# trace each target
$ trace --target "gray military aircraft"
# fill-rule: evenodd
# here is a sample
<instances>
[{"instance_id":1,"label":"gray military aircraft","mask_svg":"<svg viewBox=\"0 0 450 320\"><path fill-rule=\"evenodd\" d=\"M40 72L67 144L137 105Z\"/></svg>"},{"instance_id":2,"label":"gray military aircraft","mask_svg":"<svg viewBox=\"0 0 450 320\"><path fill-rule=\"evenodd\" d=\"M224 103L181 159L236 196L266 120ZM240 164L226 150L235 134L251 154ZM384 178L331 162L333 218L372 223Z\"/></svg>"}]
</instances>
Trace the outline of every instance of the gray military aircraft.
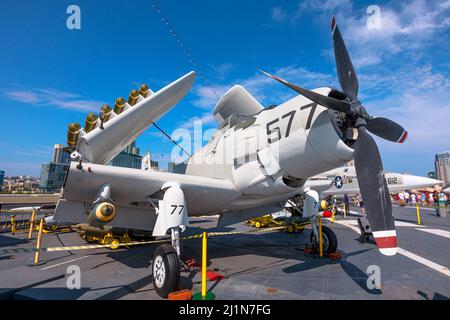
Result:
<instances>
[{"instance_id":1,"label":"gray military aircraft","mask_svg":"<svg viewBox=\"0 0 450 320\"><path fill-rule=\"evenodd\" d=\"M80 223L88 221L93 226L107 225L153 231L153 236L171 236L172 244L159 245L153 256L153 281L157 294L166 296L178 286L180 271L180 232L189 224L188 215L220 215L220 224L224 225L261 215L281 211L289 199L303 199L295 204L302 207L303 216L311 219L314 242L318 237L317 225L319 194L330 187L329 179L310 179L319 174L341 166L354 158L360 189L378 248L384 255L394 255L398 249L391 202L377 145L367 131L390 141L403 143L408 134L400 125L388 119L370 116L358 99L358 80L339 29L333 17L332 33L337 71L341 90L328 87L324 87L309 91L272 75L266 74L299 93L299 95L275 107L264 108L243 86L236 85L221 97L212 113L220 126L206 145L177 167L173 173L138 170L104 165L185 96L194 82L195 73L191 72L157 92L153 92L145 85L131 92L127 103L123 98L117 99L113 110L107 106L103 107L99 118L94 114L89 115L84 128L75 123L69 125L68 142L72 160L56 210L55 219ZM324 252L336 250L337 240L331 230L324 228Z\"/></svg>"}]
</instances>

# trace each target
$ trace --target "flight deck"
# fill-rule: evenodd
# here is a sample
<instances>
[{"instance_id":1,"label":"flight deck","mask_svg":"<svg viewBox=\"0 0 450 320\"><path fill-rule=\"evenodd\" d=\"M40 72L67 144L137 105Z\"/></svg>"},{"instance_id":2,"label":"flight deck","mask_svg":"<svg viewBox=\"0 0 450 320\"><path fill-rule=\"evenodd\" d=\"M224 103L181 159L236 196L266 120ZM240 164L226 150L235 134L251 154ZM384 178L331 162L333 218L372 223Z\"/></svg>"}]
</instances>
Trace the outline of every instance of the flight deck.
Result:
<instances>
[{"instance_id":1,"label":"flight deck","mask_svg":"<svg viewBox=\"0 0 450 320\"><path fill-rule=\"evenodd\" d=\"M310 228L300 233L289 233L278 231L219 236L208 239L208 270L217 273L216 279L207 282L207 289L215 294L216 299L234 300L243 299L392 299L442 300L450 298L450 246L450 219L437 217L434 209L421 208L421 225L417 225L415 208L394 207L394 214L398 235L398 254L393 257L382 256L371 239L366 243L360 242L358 224L359 208L352 207L348 218L337 215L334 223L328 220L323 222L337 234L341 258L336 260L305 253L304 248L309 239ZM28 232L19 232L14 235L7 233L0 234L0 299L65 300L97 300L136 299L140 300L161 299L153 289L151 259L157 245L145 245L113 250L105 248L56 252L42 252L39 260L45 263L33 267L33 253L20 250L34 248L36 239L28 240ZM44 235L42 247L87 245L75 232L57 232ZM192 267L181 272L180 289L188 289L195 293L201 291L201 273L199 268ZM201 261L201 239L182 241L181 255L185 261ZM198 234L204 231L214 231L215 218L199 217L190 219L191 226L182 236ZM81 289L67 289L72 266L80 268ZM380 267L380 288L369 289L372 266ZM243 223L239 223L220 231L253 230L253 228Z\"/></svg>"}]
</instances>

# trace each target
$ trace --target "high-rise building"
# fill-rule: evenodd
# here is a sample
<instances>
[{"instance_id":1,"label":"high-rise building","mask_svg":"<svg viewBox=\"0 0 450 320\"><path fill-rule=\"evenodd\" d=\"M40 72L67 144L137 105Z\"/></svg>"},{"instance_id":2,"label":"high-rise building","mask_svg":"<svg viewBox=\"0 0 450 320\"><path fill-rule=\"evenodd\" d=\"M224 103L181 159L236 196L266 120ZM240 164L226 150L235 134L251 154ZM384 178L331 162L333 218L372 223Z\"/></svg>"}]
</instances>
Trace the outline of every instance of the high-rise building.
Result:
<instances>
[{"instance_id":1,"label":"high-rise building","mask_svg":"<svg viewBox=\"0 0 450 320\"><path fill-rule=\"evenodd\" d=\"M42 164L40 177L39 188L40 189L46 192L59 192L64 183L65 177L67 172L70 165L69 163L61 163L49 162L51 163Z\"/></svg>"},{"instance_id":2,"label":"high-rise building","mask_svg":"<svg viewBox=\"0 0 450 320\"><path fill-rule=\"evenodd\" d=\"M1 170L0 171L0 191L2 191L3 184L5 173L5 171Z\"/></svg>"},{"instance_id":3,"label":"high-rise building","mask_svg":"<svg viewBox=\"0 0 450 320\"><path fill-rule=\"evenodd\" d=\"M175 163L173 162L168 162L168 172L172 173L173 172L174 172L175 167Z\"/></svg>"},{"instance_id":4,"label":"high-rise building","mask_svg":"<svg viewBox=\"0 0 450 320\"><path fill-rule=\"evenodd\" d=\"M52 160L50 163L43 164L41 168L41 172L39 185L39 189L40 189L46 192L59 192L64 183L65 177L68 169L70 165L70 155L63 150L63 146L60 144L55 144L54 149Z\"/></svg>"},{"instance_id":5,"label":"high-rise building","mask_svg":"<svg viewBox=\"0 0 450 320\"><path fill-rule=\"evenodd\" d=\"M135 142L133 142L129 145L114 158L106 163L108 165L122 167L126 167L130 168L141 169L142 160L142 156L139 155L140 151L136 146Z\"/></svg>"},{"instance_id":6,"label":"high-rise building","mask_svg":"<svg viewBox=\"0 0 450 320\"><path fill-rule=\"evenodd\" d=\"M436 178L444 182L444 186L450 183L450 151L449 151L441 153L435 155L435 166Z\"/></svg>"},{"instance_id":7,"label":"high-rise building","mask_svg":"<svg viewBox=\"0 0 450 320\"><path fill-rule=\"evenodd\" d=\"M69 163L70 161L70 157L69 153L64 151L63 146L64 145L59 144L55 144L54 149L52 161L54 163Z\"/></svg>"}]
</instances>

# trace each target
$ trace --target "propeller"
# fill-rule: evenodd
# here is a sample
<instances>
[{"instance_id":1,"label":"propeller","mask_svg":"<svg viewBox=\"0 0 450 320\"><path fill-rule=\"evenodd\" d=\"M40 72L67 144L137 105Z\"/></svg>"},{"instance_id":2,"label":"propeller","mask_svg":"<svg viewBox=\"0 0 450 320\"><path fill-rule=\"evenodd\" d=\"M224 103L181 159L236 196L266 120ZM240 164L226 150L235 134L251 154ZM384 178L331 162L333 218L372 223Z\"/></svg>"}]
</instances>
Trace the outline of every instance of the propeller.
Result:
<instances>
[{"instance_id":1,"label":"propeller","mask_svg":"<svg viewBox=\"0 0 450 320\"><path fill-rule=\"evenodd\" d=\"M367 213L367 217L371 226L377 245L381 252L386 255L394 255L397 251L397 242L394 221L392 214L392 205L387 186L380 154L375 140L369 135L368 131L382 138L393 142L402 143L406 140L408 133L402 126L387 118L370 116L365 108L358 99L359 82L355 71L341 34L333 16L331 25L336 66L339 82L345 98L341 100L326 96L303 88L266 72L262 71L266 75L278 81L314 102L334 111L345 113L352 125L358 132L358 136L354 145L354 154L355 166L360 190Z\"/></svg>"}]
</instances>

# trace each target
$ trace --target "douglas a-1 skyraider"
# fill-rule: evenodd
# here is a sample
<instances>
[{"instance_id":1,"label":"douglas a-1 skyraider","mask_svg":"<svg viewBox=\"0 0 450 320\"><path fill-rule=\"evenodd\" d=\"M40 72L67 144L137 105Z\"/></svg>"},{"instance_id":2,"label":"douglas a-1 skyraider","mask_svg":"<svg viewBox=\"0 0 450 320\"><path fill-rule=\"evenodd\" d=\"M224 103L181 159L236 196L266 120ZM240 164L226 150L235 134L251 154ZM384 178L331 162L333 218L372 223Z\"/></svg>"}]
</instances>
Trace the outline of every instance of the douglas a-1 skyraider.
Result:
<instances>
[{"instance_id":1,"label":"douglas a-1 skyraider","mask_svg":"<svg viewBox=\"0 0 450 320\"><path fill-rule=\"evenodd\" d=\"M265 108L241 86L233 86L218 102L213 112L219 126L217 131L205 146L175 168L173 173L150 171L106 166L105 163L114 157L185 96L193 85L195 73L191 72L155 93L144 85L137 91L133 90L127 102L122 98L117 99L113 109L103 106L99 120L95 114L90 114L85 127L75 124L69 125L68 142L72 160L55 214L55 220L88 223L93 226L107 225L153 231L153 236L171 236L172 244L159 245L154 254L152 268L155 291L164 298L178 287L180 272L180 234L189 224L188 215L220 215L219 225L227 225L253 217L280 211L288 200L302 198L295 202L305 218L310 218L314 242L318 237L318 210L319 194L330 187L330 180L310 179L317 175L341 166L354 158L360 189L378 248L384 255L394 255L398 249L391 202L377 145L367 131L390 141L402 143L408 134L402 127L389 119L370 116L358 99L358 80L338 27L333 17L332 31L337 72L341 90L325 87L309 91L272 75L266 74L299 93L299 95L275 107ZM324 236L324 252L334 251L336 247L336 238L330 229Z\"/></svg>"}]
</instances>

